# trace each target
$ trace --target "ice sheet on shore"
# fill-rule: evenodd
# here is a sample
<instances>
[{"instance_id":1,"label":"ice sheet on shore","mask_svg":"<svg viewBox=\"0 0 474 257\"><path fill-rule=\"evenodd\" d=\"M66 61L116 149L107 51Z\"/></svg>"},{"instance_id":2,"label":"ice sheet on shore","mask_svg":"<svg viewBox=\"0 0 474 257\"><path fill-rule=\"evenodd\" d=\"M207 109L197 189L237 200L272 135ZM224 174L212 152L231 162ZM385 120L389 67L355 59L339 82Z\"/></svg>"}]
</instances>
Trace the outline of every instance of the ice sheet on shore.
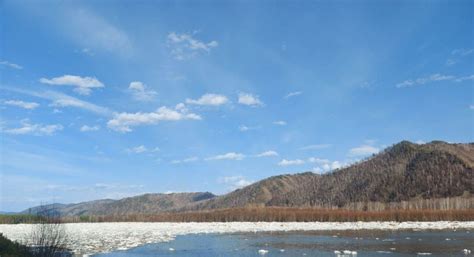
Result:
<instances>
[{"instance_id":1,"label":"ice sheet on shore","mask_svg":"<svg viewBox=\"0 0 474 257\"><path fill-rule=\"evenodd\" d=\"M174 239L177 235L208 233L266 232L293 231L319 231L342 230L441 230L448 229L452 230L461 229L474 229L474 221L472 222L358 222L287 222L283 223L275 222L240 222L218 223L105 223L74 223L66 224L66 228L70 241L69 246L75 253L82 254L91 254L116 250L123 250L150 243L166 242ZM12 240L24 243L31 230L33 225L27 224L18 224L10 225L0 224L0 232Z\"/></svg>"}]
</instances>

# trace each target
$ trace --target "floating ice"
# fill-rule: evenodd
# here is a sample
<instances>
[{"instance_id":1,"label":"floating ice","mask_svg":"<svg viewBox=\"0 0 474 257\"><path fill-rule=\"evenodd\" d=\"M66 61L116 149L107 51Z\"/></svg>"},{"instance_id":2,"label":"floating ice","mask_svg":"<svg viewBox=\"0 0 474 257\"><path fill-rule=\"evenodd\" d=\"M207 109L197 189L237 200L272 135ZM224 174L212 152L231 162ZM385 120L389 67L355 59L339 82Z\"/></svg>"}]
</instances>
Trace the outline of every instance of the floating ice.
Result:
<instances>
[{"instance_id":1,"label":"floating ice","mask_svg":"<svg viewBox=\"0 0 474 257\"><path fill-rule=\"evenodd\" d=\"M218 223L139 223L122 222L116 223L76 223L64 224L70 240L67 247L73 250L77 255L92 254L103 252L108 252L120 249L128 249L142 245L152 243L167 242L173 240L176 236L190 234L217 233L229 233L295 231L333 231L356 230L416 230L474 229L474 221L464 222L454 222L444 221L440 222L300 222L286 222L282 223L276 222L240 222ZM19 242L25 242L34 225L28 224L0 224L0 232L10 239Z\"/></svg>"},{"instance_id":2,"label":"floating ice","mask_svg":"<svg viewBox=\"0 0 474 257\"><path fill-rule=\"evenodd\" d=\"M260 249L259 251L258 249L258 253L261 255L264 255L268 253L269 251L264 249Z\"/></svg>"}]
</instances>

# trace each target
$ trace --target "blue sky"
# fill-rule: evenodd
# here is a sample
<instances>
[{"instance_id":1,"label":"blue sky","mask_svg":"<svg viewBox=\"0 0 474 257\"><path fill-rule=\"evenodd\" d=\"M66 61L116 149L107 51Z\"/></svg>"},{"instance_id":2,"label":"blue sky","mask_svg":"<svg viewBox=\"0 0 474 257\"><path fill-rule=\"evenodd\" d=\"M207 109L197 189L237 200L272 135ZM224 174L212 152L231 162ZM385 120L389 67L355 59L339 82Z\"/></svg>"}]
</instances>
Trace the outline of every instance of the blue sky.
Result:
<instances>
[{"instance_id":1,"label":"blue sky","mask_svg":"<svg viewBox=\"0 0 474 257\"><path fill-rule=\"evenodd\" d=\"M364 158L404 139L420 143L438 139L453 142L472 142L474 138L474 31L473 1L360 1L356 4L348 1L139 1L0 1L0 87L1 187L0 211L17 211L41 203L61 202L65 203L104 198L117 198L149 192L209 191L220 194L272 175L310 171L323 173Z\"/></svg>"}]
</instances>

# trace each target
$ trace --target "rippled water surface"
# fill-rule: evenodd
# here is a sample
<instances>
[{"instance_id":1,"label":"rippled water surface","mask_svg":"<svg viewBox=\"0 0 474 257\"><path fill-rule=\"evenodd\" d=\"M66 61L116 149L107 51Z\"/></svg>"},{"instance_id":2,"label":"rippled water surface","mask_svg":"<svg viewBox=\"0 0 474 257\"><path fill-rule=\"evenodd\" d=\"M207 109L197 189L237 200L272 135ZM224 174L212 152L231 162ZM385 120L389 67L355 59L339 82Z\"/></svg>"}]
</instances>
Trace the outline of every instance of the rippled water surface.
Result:
<instances>
[{"instance_id":1,"label":"rippled water surface","mask_svg":"<svg viewBox=\"0 0 474 257\"><path fill-rule=\"evenodd\" d=\"M474 250L474 231L435 231L431 232L423 231L404 231L392 232L372 231L300 233L289 232L269 233L209 234L177 236L176 240L164 243L151 244L124 251L120 251L95 255L93 257L108 257L112 256L125 257L171 256L176 257L225 257L262 256L339 256L333 251L342 251L340 256L455 256L474 256L463 252L464 249ZM343 250L357 251L357 255L342 255Z\"/></svg>"}]
</instances>

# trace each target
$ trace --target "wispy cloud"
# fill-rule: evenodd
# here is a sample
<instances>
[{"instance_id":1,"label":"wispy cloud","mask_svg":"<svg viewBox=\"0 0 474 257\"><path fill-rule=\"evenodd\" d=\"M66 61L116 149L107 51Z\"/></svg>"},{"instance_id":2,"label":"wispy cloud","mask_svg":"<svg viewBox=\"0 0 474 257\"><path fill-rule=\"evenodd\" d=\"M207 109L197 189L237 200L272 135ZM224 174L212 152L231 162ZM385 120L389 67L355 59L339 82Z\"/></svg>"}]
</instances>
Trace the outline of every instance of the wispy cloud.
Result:
<instances>
[{"instance_id":1,"label":"wispy cloud","mask_svg":"<svg viewBox=\"0 0 474 257\"><path fill-rule=\"evenodd\" d=\"M126 32L108 20L103 16L99 15L88 9L80 7L70 8L65 5L64 9L59 10L55 13L61 13L56 17L57 19L55 25L59 26L64 34L77 44L81 46L84 51L85 48L87 53L92 53L96 50L101 50L113 53L117 53L127 57L133 50L132 42Z\"/></svg>"},{"instance_id":2,"label":"wispy cloud","mask_svg":"<svg viewBox=\"0 0 474 257\"><path fill-rule=\"evenodd\" d=\"M258 98L260 97L247 93L240 93L238 97L238 103L241 104L250 106L254 107L263 106L263 102Z\"/></svg>"},{"instance_id":3,"label":"wispy cloud","mask_svg":"<svg viewBox=\"0 0 474 257\"><path fill-rule=\"evenodd\" d=\"M253 130L257 130L261 128L260 126L252 126L240 125L239 127L239 131L244 132L250 131Z\"/></svg>"},{"instance_id":4,"label":"wispy cloud","mask_svg":"<svg viewBox=\"0 0 474 257\"><path fill-rule=\"evenodd\" d=\"M456 49L452 51L452 55L455 55L466 56L474 53L474 49L467 49L461 48L463 49Z\"/></svg>"},{"instance_id":5,"label":"wispy cloud","mask_svg":"<svg viewBox=\"0 0 474 257\"><path fill-rule=\"evenodd\" d=\"M217 94L210 93L202 95L199 99L196 100L187 98L185 102L188 104L199 105L217 106L222 105L228 103L228 99L226 96Z\"/></svg>"},{"instance_id":6,"label":"wispy cloud","mask_svg":"<svg viewBox=\"0 0 474 257\"><path fill-rule=\"evenodd\" d=\"M284 96L284 99L289 99L289 98L301 95L303 93L300 91L294 91L296 92L291 92Z\"/></svg>"},{"instance_id":7,"label":"wispy cloud","mask_svg":"<svg viewBox=\"0 0 474 257\"><path fill-rule=\"evenodd\" d=\"M3 102L5 103L3 104L7 105L14 106L22 108L31 110L35 109L41 105L35 102L27 102L19 100L8 100Z\"/></svg>"},{"instance_id":8,"label":"wispy cloud","mask_svg":"<svg viewBox=\"0 0 474 257\"><path fill-rule=\"evenodd\" d=\"M265 151L259 154L255 155L257 157L271 157L280 155L275 151L271 150L267 150L269 151Z\"/></svg>"},{"instance_id":9,"label":"wispy cloud","mask_svg":"<svg viewBox=\"0 0 474 257\"><path fill-rule=\"evenodd\" d=\"M209 161L216 160L243 160L245 157L245 155L240 153L232 152L228 152L230 153L227 153L210 157L206 158L205 160Z\"/></svg>"},{"instance_id":10,"label":"wispy cloud","mask_svg":"<svg viewBox=\"0 0 474 257\"><path fill-rule=\"evenodd\" d=\"M144 102L153 100L157 95L158 94L156 91L147 89L146 85L139 81L134 81L130 83L128 88L132 94L134 99L140 101L144 101Z\"/></svg>"},{"instance_id":11,"label":"wispy cloud","mask_svg":"<svg viewBox=\"0 0 474 257\"><path fill-rule=\"evenodd\" d=\"M143 145L138 145L140 146L130 147L132 148L127 148L124 150L128 153L140 154L143 153L155 153L160 151L159 147L156 147L152 149L150 149Z\"/></svg>"},{"instance_id":12,"label":"wispy cloud","mask_svg":"<svg viewBox=\"0 0 474 257\"><path fill-rule=\"evenodd\" d=\"M447 66L451 66L456 64L461 61L461 59L465 57L474 53L474 49L456 49L451 52L451 57L447 59L446 64Z\"/></svg>"},{"instance_id":13,"label":"wispy cloud","mask_svg":"<svg viewBox=\"0 0 474 257\"><path fill-rule=\"evenodd\" d=\"M471 76L467 76L456 78L455 81L457 82L461 82L470 80L474 81L474 75L469 75Z\"/></svg>"},{"instance_id":14,"label":"wispy cloud","mask_svg":"<svg viewBox=\"0 0 474 257\"><path fill-rule=\"evenodd\" d=\"M168 46L171 50L171 54L175 59L180 60L184 60L192 58L196 56L201 53L209 53L211 50L219 45L217 41L213 40L207 43L192 37L196 35L185 33L181 34L174 32L168 33L167 40Z\"/></svg>"},{"instance_id":15,"label":"wispy cloud","mask_svg":"<svg viewBox=\"0 0 474 257\"><path fill-rule=\"evenodd\" d=\"M50 106L55 107L73 107L78 108L92 112L101 115L108 116L112 114L112 111L105 107L99 106L95 104L85 101L76 98L59 92L49 90L47 91L35 91L17 88L5 87L0 87L1 89L17 93L31 96L52 101Z\"/></svg>"},{"instance_id":16,"label":"wispy cloud","mask_svg":"<svg viewBox=\"0 0 474 257\"><path fill-rule=\"evenodd\" d=\"M422 85L431 82L448 80L452 80L456 78L455 77L450 75L444 75L440 74L436 73L438 74L433 74L427 77L424 77L412 80L413 79L406 80L402 82L397 84L396 87L399 88L409 87L417 85Z\"/></svg>"},{"instance_id":17,"label":"wispy cloud","mask_svg":"<svg viewBox=\"0 0 474 257\"><path fill-rule=\"evenodd\" d=\"M97 125L93 126L83 125L82 127L81 125L80 131L83 132L89 132L96 131L100 130L100 126Z\"/></svg>"},{"instance_id":18,"label":"wispy cloud","mask_svg":"<svg viewBox=\"0 0 474 257\"><path fill-rule=\"evenodd\" d=\"M174 160L170 162L173 164L179 164L184 163L195 162L199 160L199 158L195 156L191 156L193 157L189 157L181 160Z\"/></svg>"},{"instance_id":19,"label":"wispy cloud","mask_svg":"<svg viewBox=\"0 0 474 257\"><path fill-rule=\"evenodd\" d=\"M89 56L94 56L95 54L91 49L87 48L83 48L82 50L81 48L81 53L85 54Z\"/></svg>"},{"instance_id":20,"label":"wispy cloud","mask_svg":"<svg viewBox=\"0 0 474 257\"><path fill-rule=\"evenodd\" d=\"M60 93L52 91L46 91L48 92L43 92L35 94L37 96L43 98L52 100L51 107L59 108L66 107L72 107L81 109L89 111L100 115L109 116L112 112L108 108L104 107L85 101Z\"/></svg>"},{"instance_id":21,"label":"wispy cloud","mask_svg":"<svg viewBox=\"0 0 474 257\"><path fill-rule=\"evenodd\" d=\"M174 109L173 109L164 106L159 108L155 112L141 113L143 112L131 113L123 112L114 114L113 119L109 120L107 124L110 129L121 132L131 132L133 127L143 125L151 125L156 124L163 121L169 121L192 120L201 120L201 116L194 113L189 113L186 109L178 108L178 106Z\"/></svg>"},{"instance_id":22,"label":"wispy cloud","mask_svg":"<svg viewBox=\"0 0 474 257\"><path fill-rule=\"evenodd\" d=\"M474 110L474 105L470 105L469 108L470 110Z\"/></svg>"},{"instance_id":23,"label":"wispy cloud","mask_svg":"<svg viewBox=\"0 0 474 257\"><path fill-rule=\"evenodd\" d=\"M312 144L314 145L309 145L299 148L299 150L316 150L328 148L332 146L331 144Z\"/></svg>"},{"instance_id":24,"label":"wispy cloud","mask_svg":"<svg viewBox=\"0 0 474 257\"><path fill-rule=\"evenodd\" d=\"M399 88L413 87L414 86L427 84L432 82L447 81L462 82L468 80L474 80L474 75L459 77L454 76L450 75L444 75L440 74L436 73L438 74L433 74L429 76L415 79L409 79L397 84L396 87Z\"/></svg>"},{"instance_id":25,"label":"wispy cloud","mask_svg":"<svg viewBox=\"0 0 474 257\"><path fill-rule=\"evenodd\" d=\"M130 153L137 153L135 154L143 153L149 150L143 145L139 145L141 146L131 147L133 148L127 148L126 151Z\"/></svg>"},{"instance_id":26,"label":"wispy cloud","mask_svg":"<svg viewBox=\"0 0 474 257\"><path fill-rule=\"evenodd\" d=\"M375 154L379 152L380 150L379 148L369 145L363 145L350 149L349 154L351 156L366 156L371 154Z\"/></svg>"},{"instance_id":27,"label":"wispy cloud","mask_svg":"<svg viewBox=\"0 0 474 257\"><path fill-rule=\"evenodd\" d=\"M232 190L233 190L247 186L253 183L253 181L251 181L242 176L238 175L239 176L232 176L222 177L218 179L218 183L225 184L231 187L229 188Z\"/></svg>"},{"instance_id":28,"label":"wispy cloud","mask_svg":"<svg viewBox=\"0 0 474 257\"><path fill-rule=\"evenodd\" d=\"M63 129L63 126L59 124L44 125L42 124L31 124L28 120L24 120L23 122L22 120L22 126L18 128L6 129L5 129L1 131L8 134L17 135L29 135L42 136L47 135L45 136L50 136Z\"/></svg>"},{"instance_id":29,"label":"wispy cloud","mask_svg":"<svg viewBox=\"0 0 474 257\"><path fill-rule=\"evenodd\" d=\"M306 163L304 160L299 159L291 160L284 159L282 160L277 164L280 166L285 166L298 165L302 165Z\"/></svg>"},{"instance_id":30,"label":"wispy cloud","mask_svg":"<svg viewBox=\"0 0 474 257\"><path fill-rule=\"evenodd\" d=\"M287 125L287 122L285 121L280 120L278 121L274 121L273 124L276 125L283 126Z\"/></svg>"},{"instance_id":31,"label":"wispy cloud","mask_svg":"<svg viewBox=\"0 0 474 257\"><path fill-rule=\"evenodd\" d=\"M53 79L41 78L39 81L44 84L52 85L56 85L73 86L76 93L83 95L89 95L92 91L92 89L96 88L100 88L104 87L104 84L94 77L83 77L72 75L63 75L63 76L52 78Z\"/></svg>"},{"instance_id":32,"label":"wispy cloud","mask_svg":"<svg viewBox=\"0 0 474 257\"><path fill-rule=\"evenodd\" d=\"M17 64L9 62L4 60L0 60L0 65L1 65L11 68L15 69L19 69L19 70L23 69L23 67Z\"/></svg>"}]
</instances>

